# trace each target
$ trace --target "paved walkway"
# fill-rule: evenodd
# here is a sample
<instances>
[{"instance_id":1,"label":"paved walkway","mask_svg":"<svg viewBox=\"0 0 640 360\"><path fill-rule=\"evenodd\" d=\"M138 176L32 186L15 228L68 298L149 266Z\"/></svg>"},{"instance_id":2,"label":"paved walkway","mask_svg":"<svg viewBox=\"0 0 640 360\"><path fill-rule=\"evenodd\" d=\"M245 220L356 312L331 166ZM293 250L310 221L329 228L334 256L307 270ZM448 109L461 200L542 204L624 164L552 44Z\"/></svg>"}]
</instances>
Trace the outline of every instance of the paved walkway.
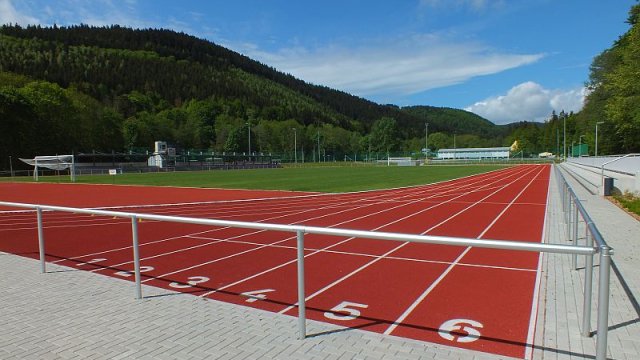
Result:
<instances>
[{"instance_id":1,"label":"paved walkway","mask_svg":"<svg viewBox=\"0 0 640 360\"><path fill-rule=\"evenodd\" d=\"M0 252L0 359L454 359L497 359L491 355L367 332L342 328L312 321L308 321L308 333L313 335L302 341L296 339L296 318L148 287L144 287L145 300L135 300L133 284L121 280L49 264L47 274L40 274L38 261ZM640 313L637 300L640 296L639 242L640 224L607 201L591 194L574 184L605 238L616 249L615 262L618 271L612 274L611 310L609 340L609 356L615 359L640 359ZM572 271L570 255L544 255L537 330L533 358L538 359L590 359L595 353L595 339L579 336L584 270ZM548 242L564 243L564 228L555 179L552 183L547 229Z\"/></svg>"}]
</instances>

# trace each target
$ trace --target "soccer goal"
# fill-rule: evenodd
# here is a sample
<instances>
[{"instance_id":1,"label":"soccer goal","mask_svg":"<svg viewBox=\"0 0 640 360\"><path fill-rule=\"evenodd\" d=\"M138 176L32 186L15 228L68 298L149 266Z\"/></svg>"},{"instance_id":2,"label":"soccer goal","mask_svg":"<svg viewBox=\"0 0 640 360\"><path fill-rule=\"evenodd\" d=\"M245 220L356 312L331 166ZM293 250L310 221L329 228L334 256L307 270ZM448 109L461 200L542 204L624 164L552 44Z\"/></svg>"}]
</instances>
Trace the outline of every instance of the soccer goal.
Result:
<instances>
[{"instance_id":1,"label":"soccer goal","mask_svg":"<svg viewBox=\"0 0 640 360\"><path fill-rule=\"evenodd\" d=\"M72 182L75 182L75 164L73 155L56 155L52 156L37 156L32 159L26 159L20 158L20 160L29 165L34 166L34 177L35 181L38 181L38 168L44 168L59 171L69 169L70 177Z\"/></svg>"}]
</instances>

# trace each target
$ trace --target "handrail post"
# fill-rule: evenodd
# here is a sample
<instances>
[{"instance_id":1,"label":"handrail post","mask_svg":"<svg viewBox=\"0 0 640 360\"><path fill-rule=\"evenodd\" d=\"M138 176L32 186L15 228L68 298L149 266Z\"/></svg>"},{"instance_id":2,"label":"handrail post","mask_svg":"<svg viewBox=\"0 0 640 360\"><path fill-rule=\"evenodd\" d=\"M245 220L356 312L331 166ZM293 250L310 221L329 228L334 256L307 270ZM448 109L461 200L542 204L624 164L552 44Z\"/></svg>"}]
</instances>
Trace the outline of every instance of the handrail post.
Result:
<instances>
[{"instance_id":1,"label":"handrail post","mask_svg":"<svg viewBox=\"0 0 640 360\"><path fill-rule=\"evenodd\" d=\"M605 360L607 352L608 320L609 306L610 278L611 257L613 254L613 250L604 244L600 249L599 279L598 302L597 324L596 355L596 360Z\"/></svg>"},{"instance_id":2,"label":"handrail post","mask_svg":"<svg viewBox=\"0 0 640 360\"><path fill-rule=\"evenodd\" d=\"M132 230L132 234L134 265L135 281L135 285L136 299L142 299L141 278L140 263L139 246L138 233L137 218L135 215L131 217Z\"/></svg>"},{"instance_id":3,"label":"handrail post","mask_svg":"<svg viewBox=\"0 0 640 360\"><path fill-rule=\"evenodd\" d=\"M579 246L578 235L579 219L578 215L579 215L577 200L577 198L576 198L574 203L575 207L573 217L573 234L574 244L575 246ZM574 271L578 269L577 259L578 255L574 253L573 256L573 265ZM591 245L586 245L589 246L593 246Z\"/></svg>"},{"instance_id":4,"label":"handrail post","mask_svg":"<svg viewBox=\"0 0 640 360\"><path fill-rule=\"evenodd\" d=\"M45 242L43 228L42 209L38 206L36 207L37 221L37 229L38 237L39 251L40 265L41 273L46 273L45 249Z\"/></svg>"},{"instance_id":5,"label":"handrail post","mask_svg":"<svg viewBox=\"0 0 640 360\"><path fill-rule=\"evenodd\" d=\"M297 275L298 297L298 319L299 339L302 340L306 338L306 314L305 291L304 266L304 232L298 229L297 234Z\"/></svg>"},{"instance_id":6,"label":"handrail post","mask_svg":"<svg viewBox=\"0 0 640 360\"><path fill-rule=\"evenodd\" d=\"M607 337L609 329L609 292L611 272L611 257L613 254L613 250L609 247L603 244L600 248L600 277L598 287L598 323L596 333L596 360L606 360L607 356Z\"/></svg>"},{"instance_id":7,"label":"handrail post","mask_svg":"<svg viewBox=\"0 0 640 360\"><path fill-rule=\"evenodd\" d=\"M571 217L572 207L572 199L569 195L568 204L567 208L566 206L565 221L565 232L566 236L568 239L572 239L571 228L571 223L572 215Z\"/></svg>"},{"instance_id":8,"label":"handrail post","mask_svg":"<svg viewBox=\"0 0 640 360\"><path fill-rule=\"evenodd\" d=\"M592 306L593 260L593 254L585 255L585 272L584 283L583 306L583 320L581 334L585 337L589 337L591 332L591 310ZM588 246L593 246L593 238L589 232L589 227L587 223L585 232L586 244Z\"/></svg>"}]
</instances>

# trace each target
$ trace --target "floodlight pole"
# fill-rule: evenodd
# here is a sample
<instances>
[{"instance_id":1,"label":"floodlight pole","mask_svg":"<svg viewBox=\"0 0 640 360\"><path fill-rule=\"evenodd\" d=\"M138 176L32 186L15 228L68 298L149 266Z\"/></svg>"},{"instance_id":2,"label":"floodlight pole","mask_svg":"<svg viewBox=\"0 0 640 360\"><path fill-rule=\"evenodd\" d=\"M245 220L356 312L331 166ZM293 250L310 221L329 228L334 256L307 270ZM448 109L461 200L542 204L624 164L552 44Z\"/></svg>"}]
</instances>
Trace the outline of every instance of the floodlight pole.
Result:
<instances>
[{"instance_id":1,"label":"floodlight pole","mask_svg":"<svg viewBox=\"0 0 640 360\"><path fill-rule=\"evenodd\" d=\"M294 160L296 165L297 163L297 132L296 128L293 128L294 134Z\"/></svg>"},{"instance_id":2,"label":"floodlight pole","mask_svg":"<svg viewBox=\"0 0 640 360\"><path fill-rule=\"evenodd\" d=\"M564 161L566 161L567 156L566 137L566 116L564 116L563 119L563 145L564 157Z\"/></svg>"},{"instance_id":3,"label":"floodlight pole","mask_svg":"<svg viewBox=\"0 0 640 360\"><path fill-rule=\"evenodd\" d=\"M600 122L596 122L595 131L595 151L594 156L598 157L598 125L605 123L602 121Z\"/></svg>"},{"instance_id":4,"label":"floodlight pole","mask_svg":"<svg viewBox=\"0 0 640 360\"><path fill-rule=\"evenodd\" d=\"M250 126L250 122L246 122L246 123L248 130L248 152L249 158L251 155L251 135Z\"/></svg>"},{"instance_id":5,"label":"floodlight pole","mask_svg":"<svg viewBox=\"0 0 640 360\"><path fill-rule=\"evenodd\" d=\"M454 152L453 151L454 161L456 158L456 133L454 132L453 136Z\"/></svg>"},{"instance_id":6,"label":"floodlight pole","mask_svg":"<svg viewBox=\"0 0 640 360\"><path fill-rule=\"evenodd\" d=\"M581 157L582 155L581 149L582 139L585 135L580 135L579 140L579 156L577 157Z\"/></svg>"},{"instance_id":7,"label":"floodlight pole","mask_svg":"<svg viewBox=\"0 0 640 360\"><path fill-rule=\"evenodd\" d=\"M9 156L10 162L10 176L13 177L14 177L14 175L12 165L12 156Z\"/></svg>"},{"instance_id":8,"label":"floodlight pole","mask_svg":"<svg viewBox=\"0 0 640 360\"><path fill-rule=\"evenodd\" d=\"M426 122L425 125L425 162L428 158L429 151L428 144L428 122Z\"/></svg>"}]
</instances>

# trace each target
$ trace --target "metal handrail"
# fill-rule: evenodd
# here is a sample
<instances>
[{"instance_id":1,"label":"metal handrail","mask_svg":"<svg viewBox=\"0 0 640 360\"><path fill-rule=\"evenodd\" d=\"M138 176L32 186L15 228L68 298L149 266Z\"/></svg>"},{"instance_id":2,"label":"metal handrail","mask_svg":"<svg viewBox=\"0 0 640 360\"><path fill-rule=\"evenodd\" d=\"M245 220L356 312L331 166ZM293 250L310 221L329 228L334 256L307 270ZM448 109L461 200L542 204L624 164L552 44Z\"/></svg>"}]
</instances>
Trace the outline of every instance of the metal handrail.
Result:
<instances>
[{"instance_id":1,"label":"metal handrail","mask_svg":"<svg viewBox=\"0 0 640 360\"><path fill-rule=\"evenodd\" d=\"M410 242L459 246L490 248L510 250L583 255L588 258L599 252L601 253L601 265L603 264L601 247L537 243L456 237L408 234L320 227L299 225L292 225L195 218L105 210L7 202L0 202L0 206L34 209L37 216L39 251L41 272L46 273L44 230L42 218L43 211L55 211L108 216L113 217L130 218L132 226L132 242L134 262L135 288L136 299L142 298L140 265L137 222L142 219L148 220L185 223L212 226L221 226L289 232L297 233L298 304L298 318L299 338L304 339L306 335L306 318L305 311L306 307L304 287L304 234L314 234ZM608 287L600 289L599 297L608 297ZM598 339L600 344L600 317L598 317ZM606 335L604 341L606 351ZM597 356L598 360L605 358ZM604 326L606 330L606 320Z\"/></svg>"},{"instance_id":2,"label":"metal handrail","mask_svg":"<svg viewBox=\"0 0 640 360\"><path fill-rule=\"evenodd\" d=\"M634 156L639 156L640 154L634 153L629 153L631 154L627 154L621 157L616 158L606 162L601 165L601 181L600 186L603 187L604 187L604 175L605 165L607 165L611 163L616 162L625 158L631 157Z\"/></svg>"},{"instance_id":3,"label":"metal handrail","mask_svg":"<svg viewBox=\"0 0 640 360\"><path fill-rule=\"evenodd\" d=\"M526 242L439 236L409 234L321 227L298 225L291 225L272 223L263 223L197 218L138 213L92 209L77 208L46 205L41 205L7 202L0 202L0 206L14 207L87 214L126 218L184 223L201 225L218 226L290 232L302 232L308 234L313 234L398 241L460 246L466 246L512 250L590 255L596 252L593 248L587 247L576 248L570 245L530 243Z\"/></svg>"},{"instance_id":4,"label":"metal handrail","mask_svg":"<svg viewBox=\"0 0 640 360\"><path fill-rule=\"evenodd\" d=\"M596 358L597 360L606 359L608 328L609 305L610 273L613 250L606 242L575 192L559 169L555 167L557 177L562 188L562 199L566 228L566 234L569 241L573 241L575 246L579 247L578 242L578 234L579 214L585 224L585 238L587 246L593 246L594 240L600 256L598 293ZM591 336L591 309L593 274L593 255L586 255L585 260L585 266L583 312L583 321L581 330L582 336ZM578 271L577 262L577 254L573 254L573 269Z\"/></svg>"}]
</instances>

